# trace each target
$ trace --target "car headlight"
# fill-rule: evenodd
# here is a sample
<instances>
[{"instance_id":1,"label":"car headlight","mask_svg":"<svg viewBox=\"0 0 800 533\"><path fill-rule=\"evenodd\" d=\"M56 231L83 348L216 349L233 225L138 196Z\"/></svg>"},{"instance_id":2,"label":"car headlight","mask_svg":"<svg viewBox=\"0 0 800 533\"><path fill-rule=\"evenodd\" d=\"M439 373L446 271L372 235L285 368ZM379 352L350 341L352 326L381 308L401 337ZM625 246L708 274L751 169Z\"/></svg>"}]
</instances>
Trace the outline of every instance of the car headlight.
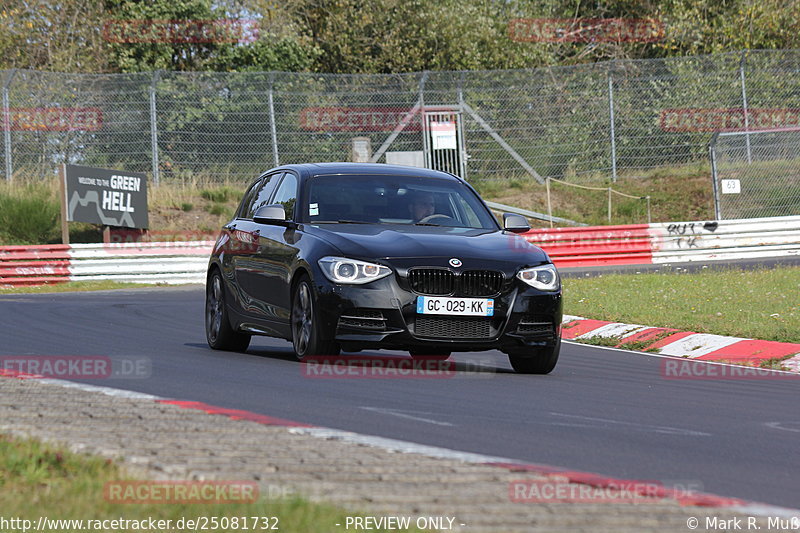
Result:
<instances>
[{"instance_id":1,"label":"car headlight","mask_svg":"<svg viewBox=\"0 0 800 533\"><path fill-rule=\"evenodd\" d=\"M391 270L385 266L357 260L340 257L323 257L318 262L323 272L328 279L334 283L349 284L364 284L384 277L390 274Z\"/></svg>"},{"instance_id":2,"label":"car headlight","mask_svg":"<svg viewBox=\"0 0 800 533\"><path fill-rule=\"evenodd\" d=\"M518 272L517 277L524 282L533 287L541 290L550 291L555 291L560 289L560 278L557 270L553 264L548 264L536 267L523 269Z\"/></svg>"}]
</instances>

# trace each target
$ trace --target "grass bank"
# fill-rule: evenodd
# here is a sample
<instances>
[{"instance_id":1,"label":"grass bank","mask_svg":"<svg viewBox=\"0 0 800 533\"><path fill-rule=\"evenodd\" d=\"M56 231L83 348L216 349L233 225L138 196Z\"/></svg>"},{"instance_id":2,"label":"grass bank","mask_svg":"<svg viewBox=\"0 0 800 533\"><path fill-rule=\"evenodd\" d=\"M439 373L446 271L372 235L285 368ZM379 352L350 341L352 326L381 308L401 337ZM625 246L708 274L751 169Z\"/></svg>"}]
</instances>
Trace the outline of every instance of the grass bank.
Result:
<instances>
[{"instance_id":1,"label":"grass bank","mask_svg":"<svg viewBox=\"0 0 800 533\"><path fill-rule=\"evenodd\" d=\"M150 230L156 235L170 235L169 240L176 240L175 235L186 235L185 240L196 240L207 239L209 234L216 235L222 225L230 219L237 206L246 185L227 182L211 182L197 179L163 184L158 187L150 187L148 191ZM0 182L0 245L56 244L61 242L59 192L56 180L42 181L22 178L10 183L4 181ZM102 226L71 221L69 225L70 243L102 242Z\"/></svg>"},{"instance_id":2,"label":"grass bank","mask_svg":"<svg viewBox=\"0 0 800 533\"><path fill-rule=\"evenodd\" d=\"M800 343L800 267L780 267L771 269L740 270L735 268L709 269L689 274L681 273L610 274L589 278L564 278L564 308L566 313L588 318L673 328L690 331L785 342Z\"/></svg>"},{"instance_id":3,"label":"grass bank","mask_svg":"<svg viewBox=\"0 0 800 533\"><path fill-rule=\"evenodd\" d=\"M714 212L710 170L706 163L679 167L655 169L637 172L633 175L622 173L614 183L605 175L584 176L578 184L594 187L609 187L626 194L639 197L650 196L652 222L688 221L714 219ZM608 197L606 191L591 191L573 187L556 182L551 182L551 203L553 215L592 225L608 225ZM503 180L476 180L471 182L485 199L547 214L547 198L546 189L531 178ZM635 224L648 222L646 201L612 195L612 215L611 224ZM533 226L543 227L546 223L532 221Z\"/></svg>"},{"instance_id":4,"label":"grass bank","mask_svg":"<svg viewBox=\"0 0 800 533\"><path fill-rule=\"evenodd\" d=\"M194 518L205 517L209 519L209 531L237 531L231 520L237 517L278 517L277 530L301 533L322 533L331 531L336 523L344 523L346 517L355 514L332 506L311 503L298 497L272 500L261 498L255 503L215 504L152 503L132 504L116 503L105 498L104 488L106 483L130 480L118 466L110 460L92 456L74 454L65 449L49 445L30 439L20 439L0 434L0 505L5 519L15 518L32 520L31 530L42 515L52 520L145 520L151 517L155 520L172 520L173 526L181 517ZM211 528L210 519L215 517L220 525L230 521L231 527ZM61 531L82 531L74 526L49 528ZM134 528L140 531L163 531L144 528Z\"/></svg>"},{"instance_id":5,"label":"grass bank","mask_svg":"<svg viewBox=\"0 0 800 533\"><path fill-rule=\"evenodd\" d=\"M219 182L201 178L188 178L179 182L164 182L158 187L152 186L148 189L150 229L155 235L186 235L186 240L197 240L217 233L222 225L229 220L238 205L247 184L230 181ZM651 196L652 222L713 219L713 203L710 174L706 164L638 172L635 177L622 174L613 184L605 175L582 176L580 183L597 187L610 187L633 196ZM56 180L41 181L21 176L12 182L0 181L0 245L19 244L44 244L60 242L58 190ZM553 183L551 189L553 215L593 225L607 225L607 194L602 191L588 191ZM545 188L530 177L513 179L476 179L471 181L485 199L544 213L548 211ZM624 198L613 195L611 224L647 223L646 203L641 200ZM101 227L89 224L70 223L70 242L102 242ZM542 227L544 222L532 220L532 225Z\"/></svg>"}]
</instances>

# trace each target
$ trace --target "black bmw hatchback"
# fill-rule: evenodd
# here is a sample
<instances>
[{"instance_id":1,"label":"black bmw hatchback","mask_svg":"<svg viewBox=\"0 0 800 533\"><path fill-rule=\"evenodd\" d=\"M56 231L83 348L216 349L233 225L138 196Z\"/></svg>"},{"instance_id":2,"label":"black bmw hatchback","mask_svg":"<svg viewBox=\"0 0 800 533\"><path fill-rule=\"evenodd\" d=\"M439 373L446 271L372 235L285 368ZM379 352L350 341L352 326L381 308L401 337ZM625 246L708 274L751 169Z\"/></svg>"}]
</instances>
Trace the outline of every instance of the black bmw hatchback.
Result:
<instances>
[{"instance_id":1,"label":"black bmw hatchback","mask_svg":"<svg viewBox=\"0 0 800 533\"><path fill-rule=\"evenodd\" d=\"M409 351L413 357L446 358L454 351L503 350L517 372L546 374L556 366L560 348L562 305L560 275L544 251L517 235L530 229L525 218L504 213L502 228L473 188L458 177L438 171L378 164L327 163L282 166L262 174L247 190L233 220L224 226L213 250L208 269L205 321L208 344L215 349L245 351L253 334L290 339L298 358L380 348Z\"/></svg>"}]
</instances>

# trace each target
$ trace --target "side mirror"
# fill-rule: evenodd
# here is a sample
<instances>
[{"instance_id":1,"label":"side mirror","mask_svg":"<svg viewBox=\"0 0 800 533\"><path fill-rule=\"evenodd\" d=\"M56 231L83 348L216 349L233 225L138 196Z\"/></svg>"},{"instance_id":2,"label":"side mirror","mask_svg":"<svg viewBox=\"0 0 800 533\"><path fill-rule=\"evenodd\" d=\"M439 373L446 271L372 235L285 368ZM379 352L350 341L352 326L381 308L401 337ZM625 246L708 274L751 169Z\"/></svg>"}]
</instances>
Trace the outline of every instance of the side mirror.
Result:
<instances>
[{"instance_id":1,"label":"side mirror","mask_svg":"<svg viewBox=\"0 0 800 533\"><path fill-rule=\"evenodd\" d=\"M283 206L279 204L272 204L270 205L262 206L256 211L253 217L254 222L262 224L280 224L286 222L286 214Z\"/></svg>"},{"instance_id":2,"label":"side mirror","mask_svg":"<svg viewBox=\"0 0 800 533\"><path fill-rule=\"evenodd\" d=\"M509 213L503 213L503 225L505 230L515 233L523 233L530 230L530 226L526 218L520 215Z\"/></svg>"}]
</instances>

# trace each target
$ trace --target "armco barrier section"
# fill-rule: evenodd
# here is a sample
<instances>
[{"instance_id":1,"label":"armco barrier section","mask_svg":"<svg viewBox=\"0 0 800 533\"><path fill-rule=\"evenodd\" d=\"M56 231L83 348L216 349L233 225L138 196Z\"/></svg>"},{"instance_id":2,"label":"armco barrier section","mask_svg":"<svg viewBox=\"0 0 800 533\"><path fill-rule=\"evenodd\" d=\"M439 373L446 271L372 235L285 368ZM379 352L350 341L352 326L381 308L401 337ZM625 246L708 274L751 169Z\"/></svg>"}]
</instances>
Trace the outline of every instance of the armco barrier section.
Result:
<instances>
[{"instance_id":1,"label":"armco barrier section","mask_svg":"<svg viewBox=\"0 0 800 533\"><path fill-rule=\"evenodd\" d=\"M653 251L652 243L654 232L648 224L614 226L541 229L535 229L523 234L526 239L544 249L559 268L573 267L624 264L651 264Z\"/></svg>"},{"instance_id":2,"label":"armco barrier section","mask_svg":"<svg viewBox=\"0 0 800 533\"><path fill-rule=\"evenodd\" d=\"M559 268L630 264L635 265L800 256L800 216L740 220L687 222L573 228L535 229L522 235L525 239L542 247ZM139 283L203 283L213 241L16 246L0 247L0 285L32 285L84 280L110 280Z\"/></svg>"},{"instance_id":3,"label":"armco barrier section","mask_svg":"<svg viewBox=\"0 0 800 533\"><path fill-rule=\"evenodd\" d=\"M800 256L800 216L716 221L683 222L575 228L535 229L523 234L527 240L544 248L557 266L562 268L630 264L656 264Z\"/></svg>"},{"instance_id":4,"label":"armco barrier section","mask_svg":"<svg viewBox=\"0 0 800 533\"><path fill-rule=\"evenodd\" d=\"M653 242L653 263L678 263L683 262L766 258L790 256L800 256L800 216L717 221L651 224L651 228L657 231Z\"/></svg>"},{"instance_id":5,"label":"armco barrier section","mask_svg":"<svg viewBox=\"0 0 800 533\"><path fill-rule=\"evenodd\" d=\"M191 241L187 242L156 242L27 246L14 246L0 247L0 285L35 285L73 281L112 280L121 282L181 284L186 283L203 283L210 253L213 246L213 241Z\"/></svg>"}]
</instances>

